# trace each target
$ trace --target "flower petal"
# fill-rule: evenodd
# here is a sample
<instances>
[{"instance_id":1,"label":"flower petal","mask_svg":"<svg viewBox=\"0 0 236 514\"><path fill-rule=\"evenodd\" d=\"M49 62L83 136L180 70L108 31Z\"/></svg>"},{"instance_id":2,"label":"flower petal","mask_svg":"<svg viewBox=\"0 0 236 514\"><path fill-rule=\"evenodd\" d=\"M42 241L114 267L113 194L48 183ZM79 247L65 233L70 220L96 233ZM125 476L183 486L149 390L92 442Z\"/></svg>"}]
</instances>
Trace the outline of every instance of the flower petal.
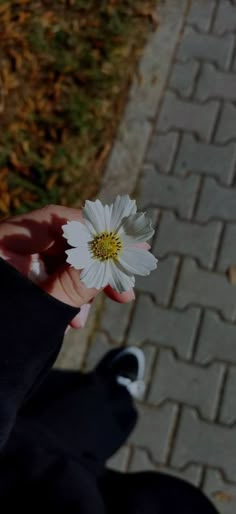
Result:
<instances>
[{"instance_id":1,"label":"flower petal","mask_svg":"<svg viewBox=\"0 0 236 514\"><path fill-rule=\"evenodd\" d=\"M86 269L81 273L81 277L80 278L87 288L94 288L99 289L105 287L108 283L109 274L109 270L107 264L107 262L101 262L97 260L93 260L92 264Z\"/></svg>"},{"instance_id":2,"label":"flower petal","mask_svg":"<svg viewBox=\"0 0 236 514\"><path fill-rule=\"evenodd\" d=\"M85 225L78 221L70 221L66 224L62 226L63 233L63 237L67 240L70 245L76 247L82 244L82 245L86 244L90 239L91 241L91 235Z\"/></svg>"},{"instance_id":3,"label":"flower petal","mask_svg":"<svg viewBox=\"0 0 236 514\"><path fill-rule=\"evenodd\" d=\"M78 248L73 248L66 251L67 257L68 255L66 262L67 262L72 265L75 269L83 269L88 267L93 261L87 245L82 245Z\"/></svg>"},{"instance_id":4,"label":"flower petal","mask_svg":"<svg viewBox=\"0 0 236 514\"><path fill-rule=\"evenodd\" d=\"M135 242L144 242L150 239L154 233L154 229L153 228L151 219L147 217L145 213L136 213L123 220L118 234L122 237L122 241L126 244L135 244Z\"/></svg>"},{"instance_id":5,"label":"flower petal","mask_svg":"<svg viewBox=\"0 0 236 514\"><path fill-rule=\"evenodd\" d=\"M107 205L103 206L99 199L94 202L87 200L83 209L83 216L85 224L90 232L93 236L102 232L109 230L110 225L111 211L111 207Z\"/></svg>"},{"instance_id":6,"label":"flower petal","mask_svg":"<svg viewBox=\"0 0 236 514\"><path fill-rule=\"evenodd\" d=\"M157 259L149 252L144 249L135 247L125 247L118 261L124 271L131 274L136 274L146 276L144 275L149 275L150 271L154 270L157 265Z\"/></svg>"},{"instance_id":7,"label":"flower petal","mask_svg":"<svg viewBox=\"0 0 236 514\"><path fill-rule=\"evenodd\" d=\"M130 199L129 195L124 195L122 196L118 195L115 200L116 201L112 204L111 221L111 230L119 231L120 226L123 218L129 216L137 211L136 201Z\"/></svg>"},{"instance_id":8,"label":"flower petal","mask_svg":"<svg viewBox=\"0 0 236 514\"><path fill-rule=\"evenodd\" d=\"M110 261L109 264L110 267L109 284L114 290L120 293L127 291L128 291L134 286L135 282L135 278L132 276L128 275L121 270L114 261Z\"/></svg>"}]
</instances>

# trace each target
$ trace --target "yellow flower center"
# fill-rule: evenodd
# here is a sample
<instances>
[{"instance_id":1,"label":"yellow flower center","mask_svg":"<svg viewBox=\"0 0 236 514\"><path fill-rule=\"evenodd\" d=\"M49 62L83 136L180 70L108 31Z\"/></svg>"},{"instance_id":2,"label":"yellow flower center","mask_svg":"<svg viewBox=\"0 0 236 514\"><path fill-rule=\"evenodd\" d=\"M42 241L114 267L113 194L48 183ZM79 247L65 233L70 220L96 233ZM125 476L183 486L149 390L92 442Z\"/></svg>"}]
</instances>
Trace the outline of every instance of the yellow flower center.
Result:
<instances>
[{"instance_id":1,"label":"yellow flower center","mask_svg":"<svg viewBox=\"0 0 236 514\"><path fill-rule=\"evenodd\" d=\"M116 259L121 251L122 249L122 242L119 236L112 232L104 232L99 234L89 243L90 249L92 252L94 257L101 261L106 261L109 259Z\"/></svg>"}]
</instances>

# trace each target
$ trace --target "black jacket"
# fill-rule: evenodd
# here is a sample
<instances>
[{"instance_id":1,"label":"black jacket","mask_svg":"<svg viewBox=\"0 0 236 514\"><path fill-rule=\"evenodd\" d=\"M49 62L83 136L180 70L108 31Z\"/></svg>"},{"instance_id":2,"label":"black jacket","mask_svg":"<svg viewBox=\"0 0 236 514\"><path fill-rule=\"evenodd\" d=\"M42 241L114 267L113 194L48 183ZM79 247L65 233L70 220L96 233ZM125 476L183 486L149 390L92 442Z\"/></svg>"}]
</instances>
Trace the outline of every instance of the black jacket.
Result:
<instances>
[{"instance_id":1,"label":"black jacket","mask_svg":"<svg viewBox=\"0 0 236 514\"><path fill-rule=\"evenodd\" d=\"M23 415L25 407L50 370L60 350L65 330L71 319L77 314L79 310L54 299L22 275L5 261L0 258L0 306L1 312L0 335L0 512L12 512L13 508L25 512L41 512L49 507L58 512L75 512L79 514L99 514L104 512L104 506L91 470L77 458L62 449L55 436L50 434L50 430L46 431L30 417Z\"/></svg>"}]
</instances>

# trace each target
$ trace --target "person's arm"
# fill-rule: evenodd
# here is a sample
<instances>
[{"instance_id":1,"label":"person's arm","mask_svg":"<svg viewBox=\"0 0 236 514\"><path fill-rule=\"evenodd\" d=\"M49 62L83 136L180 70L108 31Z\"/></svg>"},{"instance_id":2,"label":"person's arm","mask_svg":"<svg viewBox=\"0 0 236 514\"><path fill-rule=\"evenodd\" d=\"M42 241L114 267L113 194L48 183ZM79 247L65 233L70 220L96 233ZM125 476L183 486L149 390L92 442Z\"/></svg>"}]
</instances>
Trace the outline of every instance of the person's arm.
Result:
<instances>
[{"instance_id":1,"label":"person's arm","mask_svg":"<svg viewBox=\"0 0 236 514\"><path fill-rule=\"evenodd\" d=\"M24 276L9 264L0 258L0 306L1 310L0 333L0 454L14 425L18 410L34 388L43 378L52 366L57 356L61 346L65 330L71 319L75 317L79 309L68 305L52 297Z\"/></svg>"}]
</instances>

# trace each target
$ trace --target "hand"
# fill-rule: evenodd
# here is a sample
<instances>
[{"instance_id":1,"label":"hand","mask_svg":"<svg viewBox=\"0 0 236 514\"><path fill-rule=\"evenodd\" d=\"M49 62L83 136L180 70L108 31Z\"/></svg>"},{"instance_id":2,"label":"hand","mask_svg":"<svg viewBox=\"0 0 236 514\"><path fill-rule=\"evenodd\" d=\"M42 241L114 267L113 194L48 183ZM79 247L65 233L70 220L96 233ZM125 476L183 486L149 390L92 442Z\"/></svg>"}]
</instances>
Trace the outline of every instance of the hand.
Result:
<instances>
[{"instance_id":1,"label":"hand","mask_svg":"<svg viewBox=\"0 0 236 514\"><path fill-rule=\"evenodd\" d=\"M88 307L99 292L97 289L87 289L80 280L80 271L74 269L67 264L65 251L68 247L66 240L62 236L61 226L71 220L77 220L82 221L82 211L57 205L50 205L41 209L35 210L30 213L10 218L0 224L0 256L24 275L30 278L35 282L45 291L59 300L69 305L82 308L80 313L72 320L71 325L76 328L83 326L85 321L83 317L88 313ZM135 298L133 290L120 294L112 290L111 286L107 286L104 291L112 299L121 303L128 302ZM33 274L32 269L35 265L47 274L43 273L40 278Z\"/></svg>"}]
</instances>

